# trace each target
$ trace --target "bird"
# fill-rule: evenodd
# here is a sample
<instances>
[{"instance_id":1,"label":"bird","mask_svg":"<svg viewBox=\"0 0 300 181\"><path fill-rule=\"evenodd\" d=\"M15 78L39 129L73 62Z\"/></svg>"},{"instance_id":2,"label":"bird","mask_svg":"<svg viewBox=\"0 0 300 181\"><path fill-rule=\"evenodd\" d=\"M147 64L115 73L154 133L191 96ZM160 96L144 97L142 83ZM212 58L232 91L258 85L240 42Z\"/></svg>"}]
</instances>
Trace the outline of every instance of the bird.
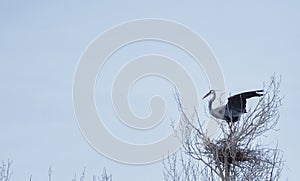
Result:
<instances>
[{"instance_id":1,"label":"bird","mask_svg":"<svg viewBox=\"0 0 300 181\"><path fill-rule=\"evenodd\" d=\"M241 115L247 112L246 109L246 105L247 99L254 97L258 97L263 96L263 90L258 90L246 92L244 92L228 97L228 102L224 105L214 108L212 108L212 104L213 102L216 98L216 90L211 90L201 99L204 99L210 95L212 95L212 97L208 102L208 106L210 114L215 118L225 120L228 124L231 122L236 122L240 120Z\"/></svg>"}]
</instances>

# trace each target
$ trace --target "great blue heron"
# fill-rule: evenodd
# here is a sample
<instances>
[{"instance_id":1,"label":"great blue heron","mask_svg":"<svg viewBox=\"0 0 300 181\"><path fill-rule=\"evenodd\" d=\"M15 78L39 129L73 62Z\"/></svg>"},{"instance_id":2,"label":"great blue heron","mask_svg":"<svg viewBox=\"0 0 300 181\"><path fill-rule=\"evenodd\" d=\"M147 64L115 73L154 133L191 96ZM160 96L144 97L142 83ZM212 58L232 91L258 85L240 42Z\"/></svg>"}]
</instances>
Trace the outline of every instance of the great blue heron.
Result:
<instances>
[{"instance_id":1,"label":"great blue heron","mask_svg":"<svg viewBox=\"0 0 300 181\"><path fill-rule=\"evenodd\" d=\"M261 92L264 90L260 90L245 92L238 94L232 96L228 98L228 100L227 104L216 108L212 108L212 104L215 99L216 99L216 94L215 90L211 90L201 99L205 99L207 96L212 95L212 98L209 100L208 105L209 111L212 116L218 119L221 119L227 121L227 123L234 122L238 121L240 117L243 113L246 113L246 100L252 97L259 97L263 95Z\"/></svg>"}]
</instances>

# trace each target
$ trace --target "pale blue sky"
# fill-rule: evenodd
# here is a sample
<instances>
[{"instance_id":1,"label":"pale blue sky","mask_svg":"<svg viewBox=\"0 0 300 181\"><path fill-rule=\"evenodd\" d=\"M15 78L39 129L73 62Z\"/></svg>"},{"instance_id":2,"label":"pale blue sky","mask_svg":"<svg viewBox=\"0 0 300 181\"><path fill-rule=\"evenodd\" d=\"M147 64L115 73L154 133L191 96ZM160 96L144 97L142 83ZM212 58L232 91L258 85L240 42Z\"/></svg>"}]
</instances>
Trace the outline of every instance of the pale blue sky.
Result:
<instances>
[{"instance_id":1,"label":"pale blue sky","mask_svg":"<svg viewBox=\"0 0 300 181\"><path fill-rule=\"evenodd\" d=\"M254 89L261 88L263 81L267 81L274 72L282 76L281 94L285 97L281 111L278 136L279 146L285 153L286 165L283 175L291 180L297 180L298 164L300 160L300 147L299 142L294 140L299 136L299 122L297 118L299 99L298 94L300 87L299 75L300 43L300 3L296 1L228 1L181 1L93 1L89 2L79 1L1 1L0 2L0 59L1 63L0 70L0 111L1 115L0 138L1 147L0 152L0 160L13 159L13 172L12 180L27 180L32 173L34 180L46 180L48 167L52 166L54 171L53 180L71 180L75 172L80 173L85 166L90 179L93 173L100 173L104 166L113 176L114 180L162 180L162 163L139 166L135 166L120 164L104 157L93 150L83 138L75 120L72 105L72 88L73 76L81 54L90 42L98 35L109 28L117 24L134 19L149 18L161 18L177 21L188 26L205 40L213 50L219 61L226 81L227 91L232 93ZM188 64L186 69L190 69L192 75L201 77L204 73ZM205 86L198 86L201 95L209 90L206 83L199 82ZM152 44L144 46L153 52L161 50ZM121 137L125 135L126 131L119 130ZM171 90L170 85L165 85L166 90ZM146 114L147 108L139 113ZM106 71L110 72L109 64ZM142 53L142 49L136 48ZM164 130L170 130L168 126ZM131 139L130 136L123 139ZM165 95L167 91L160 94Z\"/></svg>"}]
</instances>

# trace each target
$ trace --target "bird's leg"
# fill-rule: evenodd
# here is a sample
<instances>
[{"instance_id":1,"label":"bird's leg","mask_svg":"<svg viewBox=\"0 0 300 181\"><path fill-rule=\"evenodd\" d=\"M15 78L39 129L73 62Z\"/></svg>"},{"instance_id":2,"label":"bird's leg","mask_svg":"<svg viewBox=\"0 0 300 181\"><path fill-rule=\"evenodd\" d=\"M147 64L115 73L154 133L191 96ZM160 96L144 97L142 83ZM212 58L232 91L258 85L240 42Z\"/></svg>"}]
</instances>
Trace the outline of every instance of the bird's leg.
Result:
<instances>
[{"instance_id":1,"label":"bird's leg","mask_svg":"<svg viewBox=\"0 0 300 181\"><path fill-rule=\"evenodd\" d=\"M230 135L233 134L233 129L232 128L233 124L232 117L230 117L230 122L229 120L228 124L230 131Z\"/></svg>"}]
</instances>

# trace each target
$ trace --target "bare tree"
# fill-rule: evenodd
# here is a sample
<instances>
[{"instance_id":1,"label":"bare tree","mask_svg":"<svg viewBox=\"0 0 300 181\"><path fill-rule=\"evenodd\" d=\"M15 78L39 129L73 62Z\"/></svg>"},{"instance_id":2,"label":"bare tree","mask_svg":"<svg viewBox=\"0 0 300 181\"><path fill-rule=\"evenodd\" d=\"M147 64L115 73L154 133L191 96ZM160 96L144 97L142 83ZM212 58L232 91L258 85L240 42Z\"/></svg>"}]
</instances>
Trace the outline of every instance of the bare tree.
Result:
<instances>
[{"instance_id":1,"label":"bare tree","mask_svg":"<svg viewBox=\"0 0 300 181\"><path fill-rule=\"evenodd\" d=\"M247 180L263 180L274 181L279 179L283 164L282 158L283 152L277 148L277 144L272 148L267 144L263 144L262 139L268 131L275 130L275 127L279 120L279 109L282 99L279 95L279 90L280 82L272 75L269 85L265 87L264 95L258 102L254 108L249 110L248 113L242 116L240 121L228 124L224 122L220 124L220 132L216 137L212 138L208 137L206 132L203 128L204 123L200 121L199 117L196 110L194 115L188 117L184 111L178 94L177 99L181 116L180 128L181 132L178 136L183 145L180 151L180 156L176 153L168 156L163 163L165 167L164 172L165 180L171 180L175 181L184 180L220 180L224 181ZM194 119L197 124L192 124Z\"/></svg>"},{"instance_id":2,"label":"bare tree","mask_svg":"<svg viewBox=\"0 0 300 181\"><path fill-rule=\"evenodd\" d=\"M11 177L12 173L11 169L12 161L8 160L7 162L2 161L2 164L0 166L0 181L9 181Z\"/></svg>"}]
</instances>

